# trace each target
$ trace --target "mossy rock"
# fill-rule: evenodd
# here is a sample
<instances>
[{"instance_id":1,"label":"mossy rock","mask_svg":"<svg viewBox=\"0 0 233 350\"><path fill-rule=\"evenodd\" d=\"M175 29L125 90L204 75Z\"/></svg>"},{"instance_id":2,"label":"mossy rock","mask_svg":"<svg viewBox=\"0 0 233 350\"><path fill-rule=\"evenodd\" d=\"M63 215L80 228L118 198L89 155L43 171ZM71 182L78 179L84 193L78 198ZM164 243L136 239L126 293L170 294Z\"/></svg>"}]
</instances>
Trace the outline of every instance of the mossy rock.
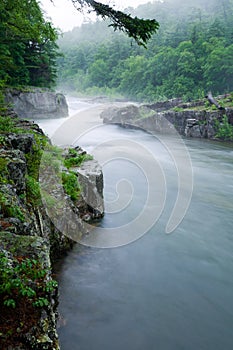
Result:
<instances>
[{"instance_id":1,"label":"mossy rock","mask_svg":"<svg viewBox=\"0 0 233 350\"><path fill-rule=\"evenodd\" d=\"M29 236L12 234L11 232L4 231L0 231L0 248L7 250L15 256L26 256L37 260L46 268L50 267L50 248L49 241L43 238L36 236Z\"/></svg>"}]
</instances>

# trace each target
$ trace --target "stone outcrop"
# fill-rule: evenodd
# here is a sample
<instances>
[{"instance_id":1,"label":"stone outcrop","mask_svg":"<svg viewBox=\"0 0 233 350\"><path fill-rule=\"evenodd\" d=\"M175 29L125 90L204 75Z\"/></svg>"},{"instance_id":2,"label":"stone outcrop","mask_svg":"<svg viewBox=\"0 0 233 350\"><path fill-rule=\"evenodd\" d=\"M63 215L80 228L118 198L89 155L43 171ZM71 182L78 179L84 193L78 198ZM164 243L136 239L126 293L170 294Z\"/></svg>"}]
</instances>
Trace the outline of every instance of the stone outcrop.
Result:
<instances>
[{"instance_id":1,"label":"stone outcrop","mask_svg":"<svg viewBox=\"0 0 233 350\"><path fill-rule=\"evenodd\" d=\"M158 102L154 104L138 106L130 105L122 108L112 107L102 112L101 117L106 124L117 124L127 128L137 128L152 133L166 133L164 134L174 133L174 127L181 136L200 138L206 138L211 139L215 138L216 132L216 121L222 122L223 115L226 115L229 123L233 125L233 107L230 107L220 110L205 107L205 100L196 101L188 103L183 103L178 99L173 100L162 102ZM219 98L223 97L226 98L226 96L220 96Z\"/></svg>"},{"instance_id":2,"label":"stone outcrop","mask_svg":"<svg viewBox=\"0 0 233 350\"><path fill-rule=\"evenodd\" d=\"M39 192L38 183L35 179L35 170L39 165L41 157L41 147L46 142L50 148L50 142L41 129L33 122L16 119L14 113L7 113L12 116L16 126L20 131L16 131L0 133L0 253L6 254L10 264L17 263L17 259L28 258L36 259L51 272L51 264L55 259L71 248L77 238L87 233L83 220L88 221L102 217L104 209L103 200L103 177L101 169L96 161L90 159L80 167L75 167L71 169L79 179L81 186L81 192L79 200L74 201L61 189L62 185L53 180L56 184L50 188L55 193L51 207L53 208L55 215L49 213L49 206L45 206ZM0 337L0 349L12 349L25 350L29 349L44 350L59 350L59 344L56 328L57 308L58 300L57 289L48 292L49 304L40 309L38 320L26 333L15 334L10 337L12 344L2 342L5 339ZM66 227L73 227L74 236L67 234ZM67 222L70 216L71 221L75 217L76 226L74 227L73 222ZM51 273L46 276L47 281L51 281ZM0 333L3 320L0 315ZM60 171L69 171L63 166ZM46 172L42 171L42 176L46 176ZM50 179L45 178L46 185ZM64 206L60 205L65 198Z\"/></svg>"},{"instance_id":3,"label":"stone outcrop","mask_svg":"<svg viewBox=\"0 0 233 350\"><path fill-rule=\"evenodd\" d=\"M33 311L29 316L26 311L23 315L19 314L18 327L15 333L17 334L12 334L12 339L16 339L17 346L15 346L13 341L12 347L10 344L2 344L2 349L21 350L29 350L33 349L37 350L50 349L59 350L59 345L58 336L56 330L56 325L58 298L58 290L56 287L52 292L48 293L47 297L49 301L48 305L41 310L40 309L40 314L36 322L30 328L23 332L23 329L30 318L33 318ZM5 254L8 259L8 264L13 265L23 256L27 255L27 258L34 259L47 271L51 271L50 250L50 242L42 237L34 236L23 236L4 231L0 233L0 253ZM50 272L46 277L47 281L52 281ZM12 327L14 327L14 322L12 322Z\"/></svg>"},{"instance_id":4,"label":"stone outcrop","mask_svg":"<svg viewBox=\"0 0 233 350\"><path fill-rule=\"evenodd\" d=\"M27 91L22 91L15 89L11 89L6 92L5 97L6 103L10 104L15 112L20 118L33 119L43 119L68 117L68 106L64 95L60 93L55 93L49 90L36 88L31 88Z\"/></svg>"},{"instance_id":5,"label":"stone outcrop","mask_svg":"<svg viewBox=\"0 0 233 350\"><path fill-rule=\"evenodd\" d=\"M89 221L101 218L104 214L103 188L103 175L102 170L98 162L94 160L89 160L84 162L81 166L75 169L77 175L82 189L82 196L84 204L84 208L83 212L85 213L83 216L85 221Z\"/></svg>"}]
</instances>

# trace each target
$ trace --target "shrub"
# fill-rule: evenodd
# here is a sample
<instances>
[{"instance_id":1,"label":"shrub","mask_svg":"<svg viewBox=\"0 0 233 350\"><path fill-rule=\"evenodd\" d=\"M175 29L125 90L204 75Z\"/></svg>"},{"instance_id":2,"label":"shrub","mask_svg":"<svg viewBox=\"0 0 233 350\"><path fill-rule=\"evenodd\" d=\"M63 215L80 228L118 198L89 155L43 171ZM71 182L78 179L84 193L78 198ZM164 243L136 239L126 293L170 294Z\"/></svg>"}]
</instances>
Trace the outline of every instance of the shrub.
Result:
<instances>
[{"instance_id":1,"label":"shrub","mask_svg":"<svg viewBox=\"0 0 233 350\"><path fill-rule=\"evenodd\" d=\"M93 158L94 157L90 155L85 153L83 154L78 154L78 152L74 149L69 149L69 153L67 157L66 157L64 161L64 165L69 169L72 167L77 167L81 166L82 163L88 160L92 160Z\"/></svg>"},{"instance_id":2,"label":"shrub","mask_svg":"<svg viewBox=\"0 0 233 350\"><path fill-rule=\"evenodd\" d=\"M25 304L29 303L37 307L42 307L49 304L49 300L47 298L48 293L52 292L57 286L57 282L53 280L48 280L49 270L43 268L39 261L25 257L18 257L10 259L5 252L0 252L0 303L8 307L15 308L21 304Z\"/></svg>"},{"instance_id":3,"label":"shrub","mask_svg":"<svg viewBox=\"0 0 233 350\"><path fill-rule=\"evenodd\" d=\"M13 217L17 218L22 222L26 221L23 213L21 209L14 203L13 202L13 198L8 198L1 190L0 193L0 211L3 215L5 217Z\"/></svg>"},{"instance_id":4,"label":"shrub","mask_svg":"<svg viewBox=\"0 0 233 350\"><path fill-rule=\"evenodd\" d=\"M15 127L15 124L12 118L7 116L0 116L0 133L9 133L13 131Z\"/></svg>"},{"instance_id":5,"label":"shrub","mask_svg":"<svg viewBox=\"0 0 233 350\"><path fill-rule=\"evenodd\" d=\"M224 140L233 141L233 125L231 125L228 121L228 117L225 115L224 115L221 123L217 119L215 123L216 129L216 137L221 139Z\"/></svg>"},{"instance_id":6,"label":"shrub","mask_svg":"<svg viewBox=\"0 0 233 350\"><path fill-rule=\"evenodd\" d=\"M77 200L80 194L80 186L78 182L77 176L73 173L71 172L67 173L63 172L62 175L62 179L63 185L65 192L69 195L72 200Z\"/></svg>"},{"instance_id":7,"label":"shrub","mask_svg":"<svg viewBox=\"0 0 233 350\"><path fill-rule=\"evenodd\" d=\"M39 185L38 181L37 181L31 176L27 175L26 178L26 197L28 202L35 206L37 206L41 204L40 186Z\"/></svg>"}]
</instances>

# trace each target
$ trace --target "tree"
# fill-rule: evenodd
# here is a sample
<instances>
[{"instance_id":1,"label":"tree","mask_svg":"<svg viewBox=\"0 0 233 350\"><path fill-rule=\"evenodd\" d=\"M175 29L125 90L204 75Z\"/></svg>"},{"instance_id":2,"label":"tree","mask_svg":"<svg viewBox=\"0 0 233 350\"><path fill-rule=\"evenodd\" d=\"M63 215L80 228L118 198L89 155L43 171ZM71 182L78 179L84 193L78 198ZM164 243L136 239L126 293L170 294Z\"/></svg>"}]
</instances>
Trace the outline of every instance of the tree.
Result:
<instances>
[{"instance_id":1,"label":"tree","mask_svg":"<svg viewBox=\"0 0 233 350\"><path fill-rule=\"evenodd\" d=\"M45 20L37 0L5 0L0 2L0 80L5 81L7 85L14 86L20 85L51 86L55 80L55 62L57 55L57 45L56 47L57 32L50 22Z\"/></svg>"},{"instance_id":2,"label":"tree","mask_svg":"<svg viewBox=\"0 0 233 350\"><path fill-rule=\"evenodd\" d=\"M147 50L133 42L127 36L120 33L114 33L102 20L86 24L70 32L64 33L63 39L59 39L60 48L64 55L58 62L58 83L62 89L68 83L81 94L95 93L100 94L104 93L112 95L116 93L122 96L140 101L182 97L186 100L203 97L209 89L215 94L230 92L233 88L233 32L229 14L233 14L233 0L212 0L208 2L187 0L184 5L177 10L182 0L164 0L142 5L136 9L130 9L133 16L137 15L140 18L151 18L156 17L161 24L159 32L149 40ZM228 4L226 13L229 19L225 22L222 6Z\"/></svg>"},{"instance_id":3,"label":"tree","mask_svg":"<svg viewBox=\"0 0 233 350\"><path fill-rule=\"evenodd\" d=\"M157 30L159 27L159 23L154 19L142 19L137 17L133 17L130 15L120 11L114 9L108 5L97 2L93 0L71 0L72 2L78 10L82 10L85 7L91 8L96 14L104 19L104 20L108 18L111 22L110 26L114 28L114 30L119 30L125 32L128 36L132 38L140 45L146 47L146 44L151 37Z\"/></svg>"}]
</instances>

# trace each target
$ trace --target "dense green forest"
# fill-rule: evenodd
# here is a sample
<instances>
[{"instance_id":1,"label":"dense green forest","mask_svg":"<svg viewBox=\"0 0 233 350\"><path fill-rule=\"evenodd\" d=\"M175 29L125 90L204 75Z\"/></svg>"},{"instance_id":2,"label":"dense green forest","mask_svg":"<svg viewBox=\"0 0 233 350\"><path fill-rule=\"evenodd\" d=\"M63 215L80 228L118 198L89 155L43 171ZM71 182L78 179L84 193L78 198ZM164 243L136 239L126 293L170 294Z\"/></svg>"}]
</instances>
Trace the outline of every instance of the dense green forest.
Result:
<instances>
[{"instance_id":1,"label":"dense green forest","mask_svg":"<svg viewBox=\"0 0 233 350\"><path fill-rule=\"evenodd\" d=\"M58 35L57 29L53 27L52 23L46 19L38 0L4 0L0 2L0 87L11 86L9 87L24 86L28 86L51 87L55 85L56 75L56 65L59 54L57 43ZM70 0L74 5L75 12L78 4L82 7L86 7L91 8L101 18L109 18L112 28L125 32L128 36L132 38L140 45L145 46L153 33L155 33L159 25L155 19L143 19L132 17L129 14L117 11L108 5L91 0ZM55 7L58 0L54 0Z\"/></svg>"},{"instance_id":2,"label":"dense green forest","mask_svg":"<svg viewBox=\"0 0 233 350\"><path fill-rule=\"evenodd\" d=\"M58 32L52 25L50 21L46 21L37 0L5 0L0 2L0 85L13 86L19 86L26 85L51 87L55 84L56 76L56 61L58 54L58 47L56 43L58 36Z\"/></svg>"},{"instance_id":3,"label":"dense green forest","mask_svg":"<svg viewBox=\"0 0 233 350\"><path fill-rule=\"evenodd\" d=\"M112 29L107 27L105 22L87 23L64 34L59 43L63 56L58 59L58 84L61 88L83 94L101 94L120 95L131 99L151 101L175 97L182 97L186 99L203 97L209 89L215 94L228 92L233 90L233 28L232 24L233 12L233 0L186 0L165 0L152 2L140 6L136 9L128 8L128 13L145 18L156 18L160 24L160 29L149 42L146 49L137 45L131 40L121 33L115 33Z\"/></svg>"}]
</instances>

